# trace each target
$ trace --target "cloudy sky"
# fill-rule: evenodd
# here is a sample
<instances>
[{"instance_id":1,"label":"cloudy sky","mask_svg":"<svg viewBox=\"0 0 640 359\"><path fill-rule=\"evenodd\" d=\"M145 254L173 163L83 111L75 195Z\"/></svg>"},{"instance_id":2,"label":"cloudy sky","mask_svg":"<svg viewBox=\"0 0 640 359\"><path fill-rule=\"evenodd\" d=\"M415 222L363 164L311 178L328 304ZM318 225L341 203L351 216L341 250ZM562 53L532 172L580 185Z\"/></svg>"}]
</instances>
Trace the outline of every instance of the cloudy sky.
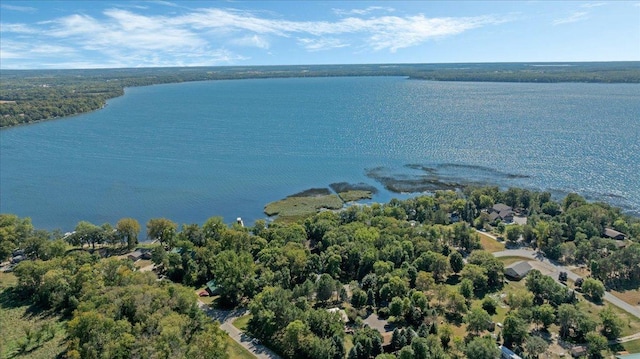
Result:
<instances>
[{"instance_id":1,"label":"cloudy sky","mask_svg":"<svg viewBox=\"0 0 640 359\"><path fill-rule=\"evenodd\" d=\"M238 65L376 63L517 62L546 61L605 61L640 60L640 1L442 1L376 2L354 1L30 1L3 0L0 4L0 69Z\"/></svg>"}]
</instances>

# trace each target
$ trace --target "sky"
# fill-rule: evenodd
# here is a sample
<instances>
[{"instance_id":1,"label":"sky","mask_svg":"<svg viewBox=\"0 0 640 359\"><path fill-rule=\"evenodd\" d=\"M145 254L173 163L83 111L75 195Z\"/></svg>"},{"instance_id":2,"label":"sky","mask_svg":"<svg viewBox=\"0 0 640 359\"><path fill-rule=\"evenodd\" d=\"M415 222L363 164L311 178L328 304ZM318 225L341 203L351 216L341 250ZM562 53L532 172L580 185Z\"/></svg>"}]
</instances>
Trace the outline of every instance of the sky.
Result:
<instances>
[{"instance_id":1,"label":"sky","mask_svg":"<svg viewBox=\"0 0 640 359\"><path fill-rule=\"evenodd\" d=\"M49 69L192 66L331 64L398 63L533 62L616 61L640 61L640 1L387 1L116 1L106 0L84 1L17 1L3 0L0 4L0 69Z\"/></svg>"}]
</instances>

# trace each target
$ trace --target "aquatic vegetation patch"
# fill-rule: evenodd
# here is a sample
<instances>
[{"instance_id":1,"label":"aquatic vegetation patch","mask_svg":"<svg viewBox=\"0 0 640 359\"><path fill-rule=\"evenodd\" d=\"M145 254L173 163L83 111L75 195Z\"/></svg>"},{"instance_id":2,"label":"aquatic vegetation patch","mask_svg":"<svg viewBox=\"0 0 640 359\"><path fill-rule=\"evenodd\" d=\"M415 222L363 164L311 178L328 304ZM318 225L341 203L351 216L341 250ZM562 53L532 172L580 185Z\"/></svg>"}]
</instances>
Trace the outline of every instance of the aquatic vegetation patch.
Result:
<instances>
[{"instance_id":1,"label":"aquatic vegetation patch","mask_svg":"<svg viewBox=\"0 0 640 359\"><path fill-rule=\"evenodd\" d=\"M283 217L302 216L314 214L323 209L337 210L342 208L344 204L338 195L334 194L325 194L327 195L302 196L294 195L278 201L272 202L266 205L264 209L264 213L269 216L273 216L277 215Z\"/></svg>"}]
</instances>

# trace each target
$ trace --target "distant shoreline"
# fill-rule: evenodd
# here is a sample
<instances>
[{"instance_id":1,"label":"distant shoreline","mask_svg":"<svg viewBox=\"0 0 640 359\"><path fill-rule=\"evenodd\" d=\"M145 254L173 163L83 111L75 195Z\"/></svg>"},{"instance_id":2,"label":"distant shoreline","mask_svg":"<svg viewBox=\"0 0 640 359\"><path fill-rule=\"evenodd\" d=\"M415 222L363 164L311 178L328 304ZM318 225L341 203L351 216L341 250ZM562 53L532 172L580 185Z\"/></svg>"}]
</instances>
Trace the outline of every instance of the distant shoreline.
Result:
<instances>
[{"instance_id":1,"label":"distant shoreline","mask_svg":"<svg viewBox=\"0 0 640 359\"><path fill-rule=\"evenodd\" d=\"M466 82L556 83L640 83L640 62L595 62L535 63L485 63L439 64L397 64L265 66L161 68L69 70L1 70L3 84L0 94L0 128L14 127L23 124L32 124L47 120L64 118L101 109L106 105L108 100L124 95L126 88L163 84L202 81L243 79L326 77L397 76L418 80ZM75 87L86 89L78 92Z\"/></svg>"}]
</instances>

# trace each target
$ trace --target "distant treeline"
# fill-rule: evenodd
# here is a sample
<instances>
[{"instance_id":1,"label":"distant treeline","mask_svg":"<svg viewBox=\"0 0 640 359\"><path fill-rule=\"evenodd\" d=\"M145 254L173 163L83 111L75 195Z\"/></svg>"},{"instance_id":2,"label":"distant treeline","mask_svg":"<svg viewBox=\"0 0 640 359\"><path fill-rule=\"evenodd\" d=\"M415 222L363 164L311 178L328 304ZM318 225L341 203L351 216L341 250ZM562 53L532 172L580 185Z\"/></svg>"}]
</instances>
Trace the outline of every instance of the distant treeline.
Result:
<instances>
[{"instance_id":1,"label":"distant treeline","mask_svg":"<svg viewBox=\"0 0 640 359\"><path fill-rule=\"evenodd\" d=\"M166 68L63 70L0 70L0 128L87 112L103 107L108 99L123 95L125 87L194 81L234 79L350 76L404 76L414 79L445 81L531 82L581 82L604 83L640 83L640 62L611 62L607 63L531 63L461 64L329 65L294 66L262 66Z\"/></svg>"}]
</instances>

